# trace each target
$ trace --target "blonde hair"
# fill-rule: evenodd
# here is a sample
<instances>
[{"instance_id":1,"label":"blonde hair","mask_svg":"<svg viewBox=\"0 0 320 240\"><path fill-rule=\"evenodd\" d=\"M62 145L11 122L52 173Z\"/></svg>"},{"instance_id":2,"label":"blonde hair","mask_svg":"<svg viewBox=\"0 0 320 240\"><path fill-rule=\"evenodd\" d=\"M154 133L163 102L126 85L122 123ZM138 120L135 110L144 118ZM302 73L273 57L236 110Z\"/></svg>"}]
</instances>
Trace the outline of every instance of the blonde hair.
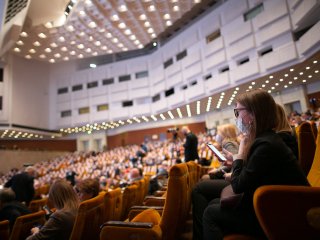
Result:
<instances>
[{"instance_id":1,"label":"blonde hair","mask_svg":"<svg viewBox=\"0 0 320 240\"><path fill-rule=\"evenodd\" d=\"M77 195L70 183L63 179L57 179L51 186L49 192L49 200L53 205L53 206L59 210L63 209L66 210L76 213L78 209L79 204L79 200Z\"/></svg>"},{"instance_id":2,"label":"blonde hair","mask_svg":"<svg viewBox=\"0 0 320 240\"><path fill-rule=\"evenodd\" d=\"M281 105L277 104L276 103L277 113L277 124L275 128L276 133L277 132L286 131L292 131L292 130L287 117L284 109Z\"/></svg>"},{"instance_id":3,"label":"blonde hair","mask_svg":"<svg viewBox=\"0 0 320 240\"><path fill-rule=\"evenodd\" d=\"M217 133L223 137L223 142L233 141L237 142L237 129L235 125L233 124L222 124L224 125L219 125L217 128Z\"/></svg>"}]
</instances>

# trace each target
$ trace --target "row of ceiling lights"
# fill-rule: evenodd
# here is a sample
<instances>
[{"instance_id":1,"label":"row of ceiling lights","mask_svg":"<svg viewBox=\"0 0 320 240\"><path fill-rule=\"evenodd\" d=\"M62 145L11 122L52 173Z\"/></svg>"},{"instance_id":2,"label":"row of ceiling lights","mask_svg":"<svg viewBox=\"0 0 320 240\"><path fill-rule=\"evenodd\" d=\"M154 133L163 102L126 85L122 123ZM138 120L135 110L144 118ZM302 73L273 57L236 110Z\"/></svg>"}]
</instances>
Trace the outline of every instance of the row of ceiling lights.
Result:
<instances>
[{"instance_id":1,"label":"row of ceiling lights","mask_svg":"<svg viewBox=\"0 0 320 240\"><path fill-rule=\"evenodd\" d=\"M177 113L178 117L181 118L187 117L189 118L193 116L191 110L190 104L183 107L179 107L173 110L170 110L164 113L160 113L158 117L154 115L149 116L134 117L131 119L124 120L120 120L117 122L112 121L108 123L105 122L101 123L88 124L84 126L80 127L60 129L61 133L69 134L82 132L86 132L90 134L95 130L104 130L117 128L126 124L141 123L148 122L152 119L155 123L160 118L164 121L168 119L175 119L174 114L172 113ZM316 69L312 70L313 73L307 71L311 71L311 67L307 66L305 69L305 72L300 71L296 76L292 76L292 81L289 77L289 73L285 73L283 78L279 78L279 82L276 82L267 89L267 85L272 81L274 81L274 76L270 74L261 86L257 86L257 88L261 88L266 90L270 93L278 91L277 87L286 80L286 84L284 84L283 88L287 88L295 82L300 78L301 84L307 83L307 78L312 78L312 74L318 74L320 70ZM240 91L240 87L237 87L230 91L232 92L227 104L229 107L234 101L237 95ZM212 106L212 101L213 97L211 96L207 98L206 104L206 108L205 112L209 112L215 110ZM220 109L222 103L227 93L221 91L219 99L216 105L216 109ZM196 111L193 115L201 115L201 101L196 101ZM249 91L253 89L257 85L255 81L250 82L248 88L244 91ZM183 117L181 109L185 108L187 114ZM292 68L288 71L292 73L296 70ZM315 59L312 64L316 64L319 62ZM303 76L308 76L305 78L301 77Z\"/></svg>"}]
</instances>

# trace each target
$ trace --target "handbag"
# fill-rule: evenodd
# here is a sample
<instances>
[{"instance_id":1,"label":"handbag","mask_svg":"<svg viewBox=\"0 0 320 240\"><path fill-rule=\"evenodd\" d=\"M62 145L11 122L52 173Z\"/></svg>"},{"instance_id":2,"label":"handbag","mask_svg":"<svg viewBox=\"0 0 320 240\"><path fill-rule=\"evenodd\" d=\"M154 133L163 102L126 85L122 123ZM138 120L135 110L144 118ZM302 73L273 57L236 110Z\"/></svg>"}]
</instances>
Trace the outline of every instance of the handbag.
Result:
<instances>
[{"instance_id":1,"label":"handbag","mask_svg":"<svg viewBox=\"0 0 320 240\"><path fill-rule=\"evenodd\" d=\"M242 199L243 195L243 193L237 194L233 191L231 184L230 184L223 189L220 196L220 202L221 208L225 208L234 209L238 207Z\"/></svg>"}]
</instances>

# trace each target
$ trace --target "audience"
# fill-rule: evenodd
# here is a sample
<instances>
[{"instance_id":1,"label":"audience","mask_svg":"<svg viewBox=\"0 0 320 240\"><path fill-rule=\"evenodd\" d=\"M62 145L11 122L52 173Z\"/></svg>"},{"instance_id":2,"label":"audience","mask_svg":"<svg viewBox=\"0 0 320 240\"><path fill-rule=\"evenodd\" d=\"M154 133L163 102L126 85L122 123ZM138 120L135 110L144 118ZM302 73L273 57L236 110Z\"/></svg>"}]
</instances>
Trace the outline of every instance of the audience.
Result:
<instances>
[{"instance_id":1,"label":"audience","mask_svg":"<svg viewBox=\"0 0 320 240\"><path fill-rule=\"evenodd\" d=\"M79 205L79 200L71 184L65 180L61 179L55 181L52 185L49 192L49 201L53 206L57 210L52 214L51 214L47 222L41 228L35 227L31 229L32 235L27 238L27 240L55 239L64 240L68 240L71 234Z\"/></svg>"},{"instance_id":2,"label":"audience","mask_svg":"<svg viewBox=\"0 0 320 240\"><path fill-rule=\"evenodd\" d=\"M10 228L11 230L17 217L19 217L23 215L31 213L31 212L27 207L26 205L21 203L21 202L15 200L16 198L15 192L10 188L4 188L0 190L0 221L7 220L9 220Z\"/></svg>"}]
</instances>

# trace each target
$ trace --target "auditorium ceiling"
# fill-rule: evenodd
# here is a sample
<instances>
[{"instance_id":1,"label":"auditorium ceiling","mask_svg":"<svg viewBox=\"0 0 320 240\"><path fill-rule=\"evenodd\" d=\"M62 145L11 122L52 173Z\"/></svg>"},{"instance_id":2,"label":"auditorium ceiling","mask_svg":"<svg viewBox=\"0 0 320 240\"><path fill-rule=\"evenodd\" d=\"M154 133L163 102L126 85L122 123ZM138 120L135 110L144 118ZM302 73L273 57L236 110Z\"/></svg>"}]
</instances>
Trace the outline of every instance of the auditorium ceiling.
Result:
<instances>
[{"instance_id":1,"label":"auditorium ceiling","mask_svg":"<svg viewBox=\"0 0 320 240\"><path fill-rule=\"evenodd\" d=\"M26 58L52 62L67 61L73 59L79 59L122 52L126 52L144 48L150 45L157 44L169 38L187 25L198 16L202 14L209 8L216 4L219 0L102 0L32 0L28 10L26 19L19 38L12 50L13 52Z\"/></svg>"}]
</instances>

